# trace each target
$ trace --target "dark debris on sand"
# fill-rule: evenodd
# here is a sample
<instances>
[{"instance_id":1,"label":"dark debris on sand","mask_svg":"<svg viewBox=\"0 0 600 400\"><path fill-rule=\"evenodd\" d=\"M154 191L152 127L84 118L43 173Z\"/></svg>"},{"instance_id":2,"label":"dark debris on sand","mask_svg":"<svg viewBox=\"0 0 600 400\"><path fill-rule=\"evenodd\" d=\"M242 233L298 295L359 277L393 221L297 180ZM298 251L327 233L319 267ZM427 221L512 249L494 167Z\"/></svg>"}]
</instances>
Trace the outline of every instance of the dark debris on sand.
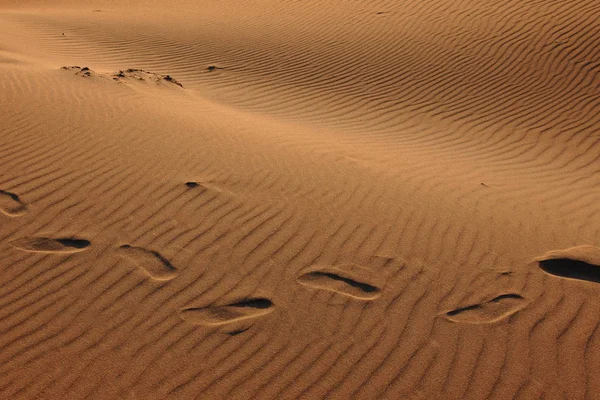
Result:
<instances>
[{"instance_id":1,"label":"dark debris on sand","mask_svg":"<svg viewBox=\"0 0 600 400\"><path fill-rule=\"evenodd\" d=\"M112 75L113 79L117 81L124 78L134 78L141 81L147 81L145 80L153 81L157 83L164 81L171 83L183 88L182 84L170 75L163 75L157 74L140 69L129 68L125 70L121 70L116 73Z\"/></svg>"},{"instance_id":2,"label":"dark debris on sand","mask_svg":"<svg viewBox=\"0 0 600 400\"><path fill-rule=\"evenodd\" d=\"M170 75L163 75L150 72L140 69L128 68L130 69L120 70L110 76L113 80L118 81L129 78L141 81L148 81L157 83L157 84L163 81L176 85L183 88L183 85L177 80ZM79 76L89 77L93 75L97 75L94 71L87 67L73 66L64 66L60 68L69 71L75 71L75 74ZM108 75L100 74L101 76L105 77Z\"/></svg>"},{"instance_id":3,"label":"dark debris on sand","mask_svg":"<svg viewBox=\"0 0 600 400\"><path fill-rule=\"evenodd\" d=\"M73 66L64 66L60 69L72 71L76 71L75 74L79 76L89 77L93 75L94 71L87 67Z\"/></svg>"}]
</instances>

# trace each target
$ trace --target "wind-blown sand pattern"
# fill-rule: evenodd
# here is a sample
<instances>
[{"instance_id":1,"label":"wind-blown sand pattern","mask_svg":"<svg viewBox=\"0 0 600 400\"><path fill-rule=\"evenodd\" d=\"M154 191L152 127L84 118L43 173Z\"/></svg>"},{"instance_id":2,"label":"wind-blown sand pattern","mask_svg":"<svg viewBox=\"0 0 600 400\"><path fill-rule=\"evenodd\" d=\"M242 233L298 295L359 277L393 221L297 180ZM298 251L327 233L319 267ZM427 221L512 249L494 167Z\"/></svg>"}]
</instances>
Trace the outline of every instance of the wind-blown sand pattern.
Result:
<instances>
[{"instance_id":1,"label":"wind-blown sand pattern","mask_svg":"<svg viewBox=\"0 0 600 400\"><path fill-rule=\"evenodd\" d=\"M20 399L596 399L600 390L600 256L600 2L591 0L503 1L313 0L209 1L103 0L0 0L0 398ZM260 298L262 303L238 304Z\"/></svg>"}]
</instances>

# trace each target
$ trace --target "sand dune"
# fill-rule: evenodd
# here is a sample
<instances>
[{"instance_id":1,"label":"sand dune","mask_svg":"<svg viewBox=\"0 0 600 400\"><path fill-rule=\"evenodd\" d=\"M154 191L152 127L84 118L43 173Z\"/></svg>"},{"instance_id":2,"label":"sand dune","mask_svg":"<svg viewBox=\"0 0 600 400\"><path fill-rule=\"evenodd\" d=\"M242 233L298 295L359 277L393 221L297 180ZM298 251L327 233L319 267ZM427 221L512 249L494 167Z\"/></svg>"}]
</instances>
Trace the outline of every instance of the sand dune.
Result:
<instances>
[{"instance_id":1,"label":"sand dune","mask_svg":"<svg viewBox=\"0 0 600 400\"><path fill-rule=\"evenodd\" d=\"M600 390L600 313L600 57L600 4L591 0L549 1L302 1L281 0L198 2L187 0L74 1L0 0L0 369L0 397L10 399L295 399L596 399Z\"/></svg>"}]
</instances>

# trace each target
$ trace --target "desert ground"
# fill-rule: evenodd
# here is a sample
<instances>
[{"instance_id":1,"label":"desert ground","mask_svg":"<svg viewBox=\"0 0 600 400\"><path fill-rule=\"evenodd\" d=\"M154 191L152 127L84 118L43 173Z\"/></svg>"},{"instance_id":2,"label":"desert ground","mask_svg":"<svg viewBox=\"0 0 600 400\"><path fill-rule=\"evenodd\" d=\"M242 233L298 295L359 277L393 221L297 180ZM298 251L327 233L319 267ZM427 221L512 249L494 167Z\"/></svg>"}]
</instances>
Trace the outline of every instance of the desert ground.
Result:
<instances>
[{"instance_id":1,"label":"desert ground","mask_svg":"<svg viewBox=\"0 0 600 400\"><path fill-rule=\"evenodd\" d=\"M0 399L474 399L600 399L600 3L596 0L305 0L194 1L190 0L0 0Z\"/></svg>"}]
</instances>

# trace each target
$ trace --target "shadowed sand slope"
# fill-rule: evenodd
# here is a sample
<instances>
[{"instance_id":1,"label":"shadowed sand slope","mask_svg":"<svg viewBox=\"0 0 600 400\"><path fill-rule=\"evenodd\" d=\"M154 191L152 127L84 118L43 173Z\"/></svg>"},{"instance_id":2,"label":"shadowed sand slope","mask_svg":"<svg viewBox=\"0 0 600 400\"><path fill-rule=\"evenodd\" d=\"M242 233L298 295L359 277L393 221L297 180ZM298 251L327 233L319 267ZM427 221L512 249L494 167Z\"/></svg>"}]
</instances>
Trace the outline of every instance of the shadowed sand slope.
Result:
<instances>
[{"instance_id":1,"label":"shadowed sand slope","mask_svg":"<svg viewBox=\"0 0 600 400\"><path fill-rule=\"evenodd\" d=\"M600 252L600 3L591 0L547 1L365 1L285 0L200 2L188 0L0 1L0 398L29 399L595 399L600 391Z\"/></svg>"}]
</instances>

